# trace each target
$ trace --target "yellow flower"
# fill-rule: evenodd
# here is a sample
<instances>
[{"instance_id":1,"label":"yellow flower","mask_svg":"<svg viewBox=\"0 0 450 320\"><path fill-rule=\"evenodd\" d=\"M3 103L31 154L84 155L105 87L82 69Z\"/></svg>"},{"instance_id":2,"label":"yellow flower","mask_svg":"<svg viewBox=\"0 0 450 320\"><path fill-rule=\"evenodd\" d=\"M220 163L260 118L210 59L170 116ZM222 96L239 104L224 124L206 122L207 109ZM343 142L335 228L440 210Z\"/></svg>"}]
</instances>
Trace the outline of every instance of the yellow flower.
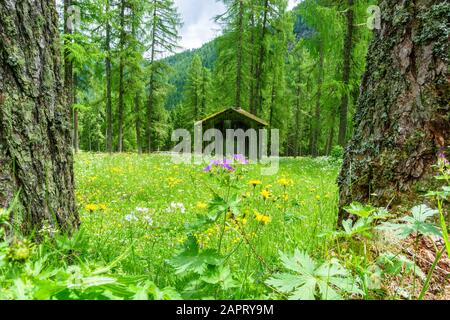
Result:
<instances>
[{"instance_id":1,"label":"yellow flower","mask_svg":"<svg viewBox=\"0 0 450 320\"><path fill-rule=\"evenodd\" d=\"M321 200L321 196L319 195L317 195L316 198L317 201L320 201Z\"/></svg>"},{"instance_id":2,"label":"yellow flower","mask_svg":"<svg viewBox=\"0 0 450 320\"><path fill-rule=\"evenodd\" d=\"M293 180L291 179L282 178L278 180L278 182L281 186L286 187L292 185L293 185Z\"/></svg>"},{"instance_id":3,"label":"yellow flower","mask_svg":"<svg viewBox=\"0 0 450 320\"><path fill-rule=\"evenodd\" d=\"M255 214L255 220L265 225L266 225L271 222L271 218L272 217L261 214L255 210L254 212Z\"/></svg>"},{"instance_id":4,"label":"yellow flower","mask_svg":"<svg viewBox=\"0 0 450 320\"><path fill-rule=\"evenodd\" d=\"M202 202L198 202L196 206L197 208L203 210L201 209L206 209L208 205L206 203Z\"/></svg>"},{"instance_id":5,"label":"yellow flower","mask_svg":"<svg viewBox=\"0 0 450 320\"><path fill-rule=\"evenodd\" d=\"M10 246L8 254L9 258L13 261L23 261L27 260L30 256L32 252L33 247L32 243L27 240L23 240L13 244Z\"/></svg>"},{"instance_id":6,"label":"yellow flower","mask_svg":"<svg viewBox=\"0 0 450 320\"><path fill-rule=\"evenodd\" d=\"M245 198L249 198L251 196L250 192L244 192L246 193L242 193L242 196L245 200Z\"/></svg>"},{"instance_id":7,"label":"yellow flower","mask_svg":"<svg viewBox=\"0 0 450 320\"><path fill-rule=\"evenodd\" d=\"M270 191L269 191L265 189L266 190L262 190L261 193L260 193L264 200L267 200L271 195Z\"/></svg>"},{"instance_id":8,"label":"yellow flower","mask_svg":"<svg viewBox=\"0 0 450 320\"><path fill-rule=\"evenodd\" d=\"M256 185L261 185L262 183L262 181L258 180L254 179L256 180L250 180L249 183L251 185L254 187L258 186Z\"/></svg>"},{"instance_id":9,"label":"yellow flower","mask_svg":"<svg viewBox=\"0 0 450 320\"><path fill-rule=\"evenodd\" d=\"M283 200L286 201L290 200L289 199L289 196L286 192L283 196Z\"/></svg>"},{"instance_id":10,"label":"yellow flower","mask_svg":"<svg viewBox=\"0 0 450 320\"><path fill-rule=\"evenodd\" d=\"M111 167L111 173L115 174L119 174L123 173L123 170L121 168L117 167L113 167L112 169Z\"/></svg>"},{"instance_id":11,"label":"yellow flower","mask_svg":"<svg viewBox=\"0 0 450 320\"><path fill-rule=\"evenodd\" d=\"M88 204L85 206L85 210L91 212L97 211L99 208L99 206L95 204Z\"/></svg>"}]
</instances>

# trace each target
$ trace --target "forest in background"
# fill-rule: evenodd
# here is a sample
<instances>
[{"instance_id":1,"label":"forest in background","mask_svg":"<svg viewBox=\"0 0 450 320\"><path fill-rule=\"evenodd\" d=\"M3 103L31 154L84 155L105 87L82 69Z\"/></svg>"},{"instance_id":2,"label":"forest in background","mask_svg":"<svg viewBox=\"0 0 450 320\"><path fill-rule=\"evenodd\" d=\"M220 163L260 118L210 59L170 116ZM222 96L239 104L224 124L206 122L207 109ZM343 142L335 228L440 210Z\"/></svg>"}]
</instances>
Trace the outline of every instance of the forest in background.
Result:
<instances>
[{"instance_id":1,"label":"forest in background","mask_svg":"<svg viewBox=\"0 0 450 320\"><path fill-rule=\"evenodd\" d=\"M65 25L64 40L67 90L72 92L74 132L74 146L76 150L120 152L144 152L169 150L173 145L170 138L172 130L180 128L192 129L194 121L229 107L240 107L268 121L271 128L280 129L281 154L290 156L307 155L329 155L334 146L345 146L351 134L352 122L371 32L367 25L369 14L366 10L373 1L352 0L338 1L302 1L291 11L287 11L287 0L273 0L223 1L228 11L215 18L222 26L222 35L199 48L168 56L177 50L178 32L182 22L172 0L157 0L146 2L132 0L76 1L65 0L65 6L75 5L80 8L81 24L72 30Z\"/></svg>"}]
</instances>

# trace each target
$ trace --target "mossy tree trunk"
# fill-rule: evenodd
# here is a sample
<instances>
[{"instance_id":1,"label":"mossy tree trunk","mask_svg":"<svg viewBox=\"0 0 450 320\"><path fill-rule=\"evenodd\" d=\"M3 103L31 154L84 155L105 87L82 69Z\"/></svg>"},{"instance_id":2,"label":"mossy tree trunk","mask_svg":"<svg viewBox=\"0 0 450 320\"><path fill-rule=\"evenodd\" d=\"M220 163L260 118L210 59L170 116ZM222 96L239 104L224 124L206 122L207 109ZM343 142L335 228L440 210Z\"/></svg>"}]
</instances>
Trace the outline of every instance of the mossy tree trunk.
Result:
<instances>
[{"instance_id":1,"label":"mossy tree trunk","mask_svg":"<svg viewBox=\"0 0 450 320\"><path fill-rule=\"evenodd\" d=\"M363 79L355 117L353 137L347 149L342 170L339 179L341 207L353 201L365 202L369 200L376 205L399 204L411 201L424 201L418 196L432 186L434 172L432 167L436 162L440 149L450 145L450 102L449 57L450 3L443 0L425 0L405 1L383 0L380 5L382 16L381 30L377 30L368 52L366 72Z\"/></svg>"},{"instance_id":2,"label":"mossy tree trunk","mask_svg":"<svg viewBox=\"0 0 450 320\"><path fill-rule=\"evenodd\" d=\"M63 82L61 78L60 57L60 40L58 32L58 21L54 1L9 0L0 2L0 207L10 207L16 194L19 199L14 211L15 222L21 224L26 231L38 230L45 221L64 230L71 230L79 224L74 194L73 159L71 144L71 134L70 110L65 99Z\"/></svg>"}]
</instances>

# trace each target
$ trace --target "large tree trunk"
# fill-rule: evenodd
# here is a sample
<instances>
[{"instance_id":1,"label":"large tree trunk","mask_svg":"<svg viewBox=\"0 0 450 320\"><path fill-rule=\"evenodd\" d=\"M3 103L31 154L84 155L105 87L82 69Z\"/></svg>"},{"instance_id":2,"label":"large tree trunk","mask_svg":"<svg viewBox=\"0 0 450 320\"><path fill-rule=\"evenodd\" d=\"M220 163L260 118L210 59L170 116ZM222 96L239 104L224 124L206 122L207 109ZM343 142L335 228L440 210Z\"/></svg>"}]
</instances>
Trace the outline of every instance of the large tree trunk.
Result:
<instances>
[{"instance_id":1,"label":"large tree trunk","mask_svg":"<svg viewBox=\"0 0 450 320\"><path fill-rule=\"evenodd\" d=\"M434 175L432 165L436 163L439 149L450 145L450 126L449 39L450 24L448 18L450 11L450 4L443 0L390 1L386 0L381 2L382 22L381 30L377 31L368 51L367 68L363 80L355 118L355 130L347 151L339 180L340 192L340 205L343 206L353 201L367 201L372 193L377 195L370 198L374 204L380 205L405 203L409 200L424 201L417 195L430 188Z\"/></svg>"},{"instance_id":2,"label":"large tree trunk","mask_svg":"<svg viewBox=\"0 0 450 320\"><path fill-rule=\"evenodd\" d=\"M71 146L71 136L70 109L65 101L65 97L60 65L60 41L58 31L58 21L54 1L9 0L0 2L0 207L10 206L15 195L19 194L18 203L14 210L14 221L22 225L24 230L29 232L40 228L45 221L64 230L70 230L78 226L79 221L75 205L73 167L73 156Z\"/></svg>"}]
</instances>

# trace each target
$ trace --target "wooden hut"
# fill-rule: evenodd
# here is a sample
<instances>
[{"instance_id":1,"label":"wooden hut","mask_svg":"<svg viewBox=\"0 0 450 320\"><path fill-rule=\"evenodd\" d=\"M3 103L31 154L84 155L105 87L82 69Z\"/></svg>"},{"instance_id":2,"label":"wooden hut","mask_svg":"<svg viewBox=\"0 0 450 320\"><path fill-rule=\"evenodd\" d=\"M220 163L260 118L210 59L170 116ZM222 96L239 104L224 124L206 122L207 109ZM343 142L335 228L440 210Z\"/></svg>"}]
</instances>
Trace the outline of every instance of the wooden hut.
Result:
<instances>
[{"instance_id":1,"label":"wooden hut","mask_svg":"<svg viewBox=\"0 0 450 320\"><path fill-rule=\"evenodd\" d=\"M225 144L226 132L229 129L236 130L241 129L246 132L250 129L254 129L258 134L259 129L263 129L268 126L268 123L262 119L240 108L229 108L211 115L195 123L195 128L201 128L201 136L209 129L216 129L221 132L224 140L224 154L226 154L226 142ZM247 139L245 143L245 155L249 157L249 145L250 141ZM259 140L258 145L258 157L260 157L260 149ZM204 143L203 147L210 143Z\"/></svg>"}]
</instances>

